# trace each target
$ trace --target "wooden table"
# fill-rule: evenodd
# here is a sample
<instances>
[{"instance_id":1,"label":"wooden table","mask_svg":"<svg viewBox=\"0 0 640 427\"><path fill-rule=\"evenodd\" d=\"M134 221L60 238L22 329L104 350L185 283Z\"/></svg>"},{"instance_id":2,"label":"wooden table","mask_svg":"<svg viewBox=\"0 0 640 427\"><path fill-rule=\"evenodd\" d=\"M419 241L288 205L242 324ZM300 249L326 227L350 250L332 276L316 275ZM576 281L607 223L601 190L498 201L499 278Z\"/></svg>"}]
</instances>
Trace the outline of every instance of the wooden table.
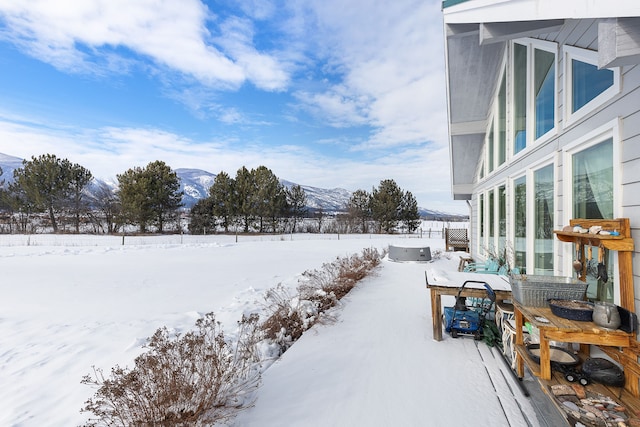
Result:
<instances>
[{"instance_id":1,"label":"wooden table","mask_svg":"<svg viewBox=\"0 0 640 427\"><path fill-rule=\"evenodd\" d=\"M525 319L540 330L540 360L539 367L528 364L535 375L544 380L550 380L552 376L550 358L550 340L563 342L600 345L598 346L630 347L633 334L618 330L610 330L602 328L592 322L574 321L555 316L548 307L526 307L514 300L514 305L516 328L516 342L517 358L516 369L519 377L524 377L524 360L529 361L523 341L523 327Z\"/></svg>"},{"instance_id":2,"label":"wooden table","mask_svg":"<svg viewBox=\"0 0 640 427\"><path fill-rule=\"evenodd\" d=\"M457 296L460 288L466 281L473 280L486 283L493 289L496 294L496 301L511 300L511 288L507 277L502 275L451 271L427 270L425 277L427 282L426 286L430 290L433 330L433 339L437 341L442 341L442 314L441 295ZM461 293L461 296L468 297L486 298L487 294L486 288L480 283L468 283Z\"/></svg>"}]
</instances>

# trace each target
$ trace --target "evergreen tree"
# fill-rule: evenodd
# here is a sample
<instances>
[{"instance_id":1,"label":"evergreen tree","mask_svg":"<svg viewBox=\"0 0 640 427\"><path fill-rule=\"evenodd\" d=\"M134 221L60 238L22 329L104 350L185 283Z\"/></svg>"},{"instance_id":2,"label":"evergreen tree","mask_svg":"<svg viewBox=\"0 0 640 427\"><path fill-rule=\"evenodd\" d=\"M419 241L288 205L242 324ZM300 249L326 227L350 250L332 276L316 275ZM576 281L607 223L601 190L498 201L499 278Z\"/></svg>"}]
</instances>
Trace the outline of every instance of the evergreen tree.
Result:
<instances>
[{"instance_id":1,"label":"evergreen tree","mask_svg":"<svg viewBox=\"0 0 640 427\"><path fill-rule=\"evenodd\" d=\"M243 226L245 233L248 232L252 219L253 214L255 210L254 205L255 183L253 174L244 166L237 171L235 181L235 192L236 212Z\"/></svg>"},{"instance_id":2,"label":"evergreen tree","mask_svg":"<svg viewBox=\"0 0 640 427\"><path fill-rule=\"evenodd\" d=\"M413 233L419 227L420 223L420 218L417 201L413 195L410 191L406 191L403 195L402 201L401 214L401 219L406 226L409 233Z\"/></svg>"},{"instance_id":3,"label":"evergreen tree","mask_svg":"<svg viewBox=\"0 0 640 427\"><path fill-rule=\"evenodd\" d=\"M269 222L272 231L275 232L279 220L284 214L286 210L287 204L286 194L283 186L275 174L271 170L264 166L260 166L251 172L254 178L256 192L254 194L254 213L259 221L259 231L263 233L265 218Z\"/></svg>"},{"instance_id":4,"label":"evergreen tree","mask_svg":"<svg viewBox=\"0 0 640 427\"><path fill-rule=\"evenodd\" d=\"M117 176L119 185L117 194L121 204L122 214L126 222L130 224L137 225L142 233L146 232L151 219L150 203L147 201L148 197L145 193L145 189L147 185L144 174L144 170L140 167L134 167Z\"/></svg>"},{"instance_id":5,"label":"evergreen tree","mask_svg":"<svg viewBox=\"0 0 640 427\"><path fill-rule=\"evenodd\" d=\"M124 216L133 224L137 224L142 232L146 232L149 225L155 225L159 232L163 232L166 221L177 219L177 211L182 205L181 201L183 193L179 191L180 183L178 176L163 161L156 161L148 164L146 168L137 167L128 170L123 174L117 176L119 183L119 196Z\"/></svg>"},{"instance_id":6,"label":"evergreen tree","mask_svg":"<svg viewBox=\"0 0 640 427\"><path fill-rule=\"evenodd\" d=\"M214 205L213 197L208 197L197 201L195 205L192 208L190 214L189 232L192 234L206 234L215 232L216 226L215 216L213 215Z\"/></svg>"},{"instance_id":7,"label":"evergreen tree","mask_svg":"<svg viewBox=\"0 0 640 427\"><path fill-rule=\"evenodd\" d=\"M161 234L164 230L165 222L177 220L178 216L178 210L182 205L182 197L184 193L180 191L180 180L175 172L167 165L161 161L156 161L149 164L146 169L151 192L150 197L153 221Z\"/></svg>"},{"instance_id":8,"label":"evergreen tree","mask_svg":"<svg viewBox=\"0 0 640 427\"><path fill-rule=\"evenodd\" d=\"M70 175L71 205L75 220L75 227L76 233L80 233L80 216L82 212L88 210L88 205L84 199L84 191L93 178L91 172L87 169L77 164L71 166Z\"/></svg>"},{"instance_id":9,"label":"evergreen tree","mask_svg":"<svg viewBox=\"0 0 640 427\"><path fill-rule=\"evenodd\" d=\"M78 192L78 201L82 191L89 182L83 178L92 175L86 169L65 159L59 159L54 155L46 154L38 157L32 157L31 161L24 160L22 168L14 170L14 194L20 194L25 204L40 212L48 212L50 221L54 232L58 232L58 224L56 213L68 206L73 199L76 191Z\"/></svg>"},{"instance_id":10,"label":"evergreen tree","mask_svg":"<svg viewBox=\"0 0 640 427\"><path fill-rule=\"evenodd\" d=\"M349 216L354 220L360 222L361 226L361 233L367 233L367 222L371 217L371 195L364 190L358 189L352 195L347 206Z\"/></svg>"},{"instance_id":11,"label":"evergreen tree","mask_svg":"<svg viewBox=\"0 0 640 427\"><path fill-rule=\"evenodd\" d=\"M287 203L289 208L289 212L293 220L292 232L295 233L298 220L302 220L307 213L306 203L307 203L306 193L305 192L300 185L293 185L291 188L286 190Z\"/></svg>"},{"instance_id":12,"label":"evergreen tree","mask_svg":"<svg viewBox=\"0 0 640 427\"><path fill-rule=\"evenodd\" d=\"M4 195L4 199L7 208L12 215L18 212L18 232L27 233L31 214L36 212L32 202L29 201L24 190L16 181L8 185L8 189Z\"/></svg>"},{"instance_id":13,"label":"evergreen tree","mask_svg":"<svg viewBox=\"0 0 640 427\"><path fill-rule=\"evenodd\" d=\"M213 185L209 188L209 197L211 200L211 204L212 214L219 219L220 223L224 228L225 232L228 232L229 227L237 210L235 198L235 182L227 173L223 171L216 175Z\"/></svg>"},{"instance_id":14,"label":"evergreen tree","mask_svg":"<svg viewBox=\"0 0 640 427\"><path fill-rule=\"evenodd\" d=\"M378 223L379 232L392 233L398 224L402 203L403 193L393 179L382 180L377 190L374 187L371 199L371 210L373 219Z\"/></svg>"}]
</instances>

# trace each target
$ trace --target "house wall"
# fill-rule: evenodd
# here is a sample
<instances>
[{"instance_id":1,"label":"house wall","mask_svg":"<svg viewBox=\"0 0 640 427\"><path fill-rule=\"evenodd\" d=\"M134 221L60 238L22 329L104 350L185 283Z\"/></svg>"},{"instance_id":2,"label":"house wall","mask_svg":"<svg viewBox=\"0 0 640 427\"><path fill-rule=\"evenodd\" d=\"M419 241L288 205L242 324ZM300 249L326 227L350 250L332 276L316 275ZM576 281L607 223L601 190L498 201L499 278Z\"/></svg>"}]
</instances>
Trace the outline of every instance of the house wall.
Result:
<instances>
[{"instance_id":1,"label":"house wall","mask_svg":"<svg viewBox=\"0 0 640 427\"><path fill-rule=\"evenodd\" d=\"M637 313L640 306L640 260L636 253L640 251L640 66L635 65L622 67L620 71L620 93L595 110L575 122L565 126L564 117L564 60L561 46L566 45L597 51L598 35L597 19L567 20L561 31L537 38L558 44L556 82L557 97L556 101L557 133L550 139L529 148L515 156L507 154L507 162L491 174L476 182L472 196L470 225L472 241L471 253L477 259L485 259L479 239L479 214L478 203L480 194L505 183L509 192L509 182L531 166L551 158L555 159L555 174L554 229L560 229L569 223L570 212L565 213L565 201L563 197L565 190L562 149L587 134L618 119L620 140L619 164L614 163L614 174L618 174L621 191L617 195L614 209L616 217L629 217L632 228L632 236L637 243L633 258L634 279ZM573 255L570 245L554 239L555 273L568 276L573 274L570 265ZM507 196L507 241L512 240L513 208L511 195ZM511 76L507 74L507 93L511 90ZM511 121L509 112L506 121ZM496 74L496 81L501 77ZM510 64L511 58L506 59Z\"/></svg>"}]
</instances>

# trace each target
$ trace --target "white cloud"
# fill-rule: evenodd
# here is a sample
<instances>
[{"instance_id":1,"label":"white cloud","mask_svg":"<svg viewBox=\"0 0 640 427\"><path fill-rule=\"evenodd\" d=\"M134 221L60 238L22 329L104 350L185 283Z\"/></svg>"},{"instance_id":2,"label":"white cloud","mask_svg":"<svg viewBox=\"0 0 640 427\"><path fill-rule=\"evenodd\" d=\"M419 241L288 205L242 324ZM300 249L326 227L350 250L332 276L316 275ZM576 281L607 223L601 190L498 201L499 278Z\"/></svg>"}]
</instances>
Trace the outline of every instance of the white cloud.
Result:
<instances>
[{"instance_id":1,"label":"white cloud","mask_svg":"<svg viewBox=\"0 0 640 427\"><path fill-rule=\"evenodd\" d=\"M203 84L213 87L237 88L246 80L252 81L257 87L271 90L283 88L288 79L287 71L275 56L257 52L251 45L250 37L234 47L233 51L228 53L210 43L212 37L206 25L217 22L214 15L198 0L167 1L147 0L126 0L32 0L28 2L15 0L0 3L0 14L6 22L7 28L0 36L11 41L35 57L65 71L104 73L103 67L120 63L122 56L116 53L118 49L127 49L152 60L158 66L165 67L195 78ZM241 40L237 32L234 39Z\"/></svg>"},{"instance_id":2,"label":"white cloud","mask_svg":"<svg viewBox=\"0 0 640 427\"><path fill-rule=\"evenodd\" d=\"M254 30L252 20L237 17L233 17L228 19L220 25L221 36L216 39L217 43L236 60L237 64L242 67L247 76L257 87L267 90L280 90L285 88L289 79L289 75L285 70L283 64L272 55L258 52L253 45L253 40Z\"/></svg>"},{"instance_id":3,"label":"white cloud","mask_svg":"<svg viewBox=\"0 0 640 427\"><path fill-rule=\"evenodd\" d=\"M313 36L319 51L318 56L329 64L331 72L342 74L342 80L318 93L301 92L296 96L305 109L336 127L359 126L366 123L374 128L371 139L360 148L396 146L427 141L446 144L446 118L442 43L440 2L427 2L416 0L389 2L318 0L308 3L317 17L317 30Z\"/></svg>"},{"instance_id":4,"label":"white cloud","mask_svg":"<svg viewBox=\"0 0 640 427\"><path fill-rule=\"evenodd\" d=\"M297 91L293 96L302 103L298 107L316 116L320 116L325 124L339 128L348 127L356 125L365 125L369 123L367 116L367 109L371 100L365 99L362 97L356 97L343 87L339 85L335 85L329 91L319 92Z\"/></svg>"}]
</instances>

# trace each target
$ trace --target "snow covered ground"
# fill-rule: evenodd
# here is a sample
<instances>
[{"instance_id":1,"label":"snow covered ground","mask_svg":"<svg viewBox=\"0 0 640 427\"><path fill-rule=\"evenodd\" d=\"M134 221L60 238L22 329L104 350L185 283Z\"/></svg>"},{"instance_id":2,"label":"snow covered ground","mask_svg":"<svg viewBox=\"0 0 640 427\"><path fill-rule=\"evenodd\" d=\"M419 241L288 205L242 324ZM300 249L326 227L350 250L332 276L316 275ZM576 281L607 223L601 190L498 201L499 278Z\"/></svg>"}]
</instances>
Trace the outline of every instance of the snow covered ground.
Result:
<instances>
[{"instance_id":1,"label":"snow covered ground","mask_svg":"<svg viewBox=\"0 0 640 427\"><path fill-rule=\"evenodd\" d=\"M301 273L341 256L357 253L368 247L385 248L390 244L431 247L432 252L445 246L442 240L373 235L355 236L295 235L291 236L242 238L236 243L234 236L181 237L179 242L161 239L123 246L118 238L83 236L52 236L66 241L29 242L30 246L19 246L0 235L0 407L0 426L71 426L81 424L87 417L78 411L95 390L80 384L81 377L91 371L92 364L107 371L114 365L130 366L147 338L161 325L181 331L191 328L198 317L213 310L227 332L232 332L243 312L251 312L263 302L262 293L280 283L295 289ZM489 375L502 364L489 348L470 339L432 341L431 316L424 276L425 268L456 269L458 261L455 257L427 263L397 263L386 260L375 276L365 279L344 299L334 323L317 325L265 372L254 407L240 414L234 426L455 426L463 420L478 426L500 426L537 424L531 405L506 378L502 383Z\"/></svg>"}]
</instances>

